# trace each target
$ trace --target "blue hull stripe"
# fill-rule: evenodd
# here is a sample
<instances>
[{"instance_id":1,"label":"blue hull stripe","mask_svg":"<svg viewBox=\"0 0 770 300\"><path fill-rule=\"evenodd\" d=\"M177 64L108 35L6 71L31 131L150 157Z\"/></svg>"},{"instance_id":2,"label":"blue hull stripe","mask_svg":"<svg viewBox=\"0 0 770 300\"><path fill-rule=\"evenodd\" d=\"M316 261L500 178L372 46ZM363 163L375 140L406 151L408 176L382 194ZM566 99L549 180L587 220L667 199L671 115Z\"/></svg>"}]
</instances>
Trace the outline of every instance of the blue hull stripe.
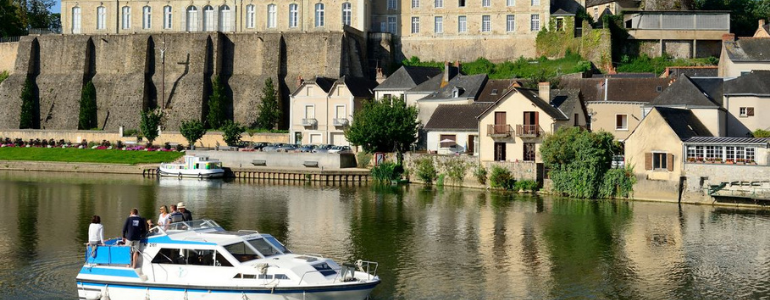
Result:
<instances>
[{"instance_id":1,"label":"blue hull stripe","mask_svg":"<svg viewBox=\"0 0 770 300\"><path fill-rule=\"evenodd\" d=\"M322 292L331 292L352 291L372 289L380 282L355 285L351 286L333 287L322 287L316 288L310 287L306 289L298 289L294 288L288 289L282 289L278 287L274 289L269 288L261 289L254 289L233 287L233 289L216 289L186 288L157 285L126 285L110 282L99 283L95 282L91 282L77 281L78 287L94 287L101 288L107 285L112 288L116 288L163 291L182 292L186 291L190 293L248 293L275 294L317 293Z\"/></svg>"},{"instance_id":2,"label":"blue hull stripe","mask_svg":"<svg viewBox=\"0 0 770 300\"><path fill-rule=\"evenodd\" d=\"M140 278L135 271L131 269L113 269L94 267L88 268L90 267L81 267L80 274L96 275L109 276L123 277L136 278Z\"/></svg>"},{"instance_id":3,"label":"blue hull stripe","mask_svg":"<svg viewBox=\"0 0 770 300\"><path fill-rule=\"evenodd\" d=\"M197 241L174 240L170 239L169 237L164 235L164 236L151 237L147 239L147 243L168 244L181 244L202 245L216 245L216 243L201 242Z\"/></svg>"}]
</instances>

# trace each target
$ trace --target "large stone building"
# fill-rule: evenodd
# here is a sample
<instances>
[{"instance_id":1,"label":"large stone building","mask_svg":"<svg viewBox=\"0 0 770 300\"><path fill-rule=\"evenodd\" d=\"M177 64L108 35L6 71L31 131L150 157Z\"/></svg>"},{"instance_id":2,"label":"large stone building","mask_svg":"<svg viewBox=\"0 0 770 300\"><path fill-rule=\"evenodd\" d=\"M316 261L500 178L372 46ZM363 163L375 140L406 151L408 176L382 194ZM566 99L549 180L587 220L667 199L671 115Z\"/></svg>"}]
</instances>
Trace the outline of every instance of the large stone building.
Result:
<instances>
[{"instance_id":1,"label":"large stone building","mask_svg":"<svg viewBox=\"0 0 770 300\"><path fill-rule=\"evenodd\" d=\"M576 2L572 0L386 0L379 1L363 0L306 0L277 3L271 0L172 1L118 1L114 2L62 0L62 25L64 34L116 34L177 32L293 32L340 31L346 25L365 33L389 33L393 35L393 55L395 59L417 56L424 60L458 60L469 61L481 57L496 61L535 56L535 38L540 30L548 27L551 12L557 10L561 2Z\"/></svg>"}]
</instances>

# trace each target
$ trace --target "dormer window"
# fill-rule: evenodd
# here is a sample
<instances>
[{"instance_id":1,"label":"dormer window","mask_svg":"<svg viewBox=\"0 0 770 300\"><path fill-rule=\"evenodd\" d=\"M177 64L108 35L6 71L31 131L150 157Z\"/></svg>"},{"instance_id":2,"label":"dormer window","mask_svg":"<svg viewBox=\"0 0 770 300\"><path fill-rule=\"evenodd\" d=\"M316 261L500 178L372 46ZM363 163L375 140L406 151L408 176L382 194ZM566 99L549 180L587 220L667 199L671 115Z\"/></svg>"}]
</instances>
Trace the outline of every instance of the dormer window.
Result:
<instances>
[{"instance_id":1,"label":"dormer window","mask_svg":"<svg viewBox=\"0 0 770 300\"><path fill-rule=\"evenodd\" d=\"M454 98L458 98L459 96L459 89L456 87L454 87L452 91L452 97Z\"/></svg>"},{"instance_id":2,"label":"dormer window","mask_svg":"<svg viewBox=\"0 0 770 300\"><path fill-rule=\"evenodd\" d=\"M498 94L498 90L497 89L493 89L491 93L491 95L497 95Z\"/></svg>"},{"instance_id":3,"label":"dormer window","mask_svg":"<svg viewBox=\"0 0 770 300\"><path fill-rule=\"evenodd\" d=\"M662 92L662 86L657 86L656 89L657 92Z\"/></svg>"}]
</instances>

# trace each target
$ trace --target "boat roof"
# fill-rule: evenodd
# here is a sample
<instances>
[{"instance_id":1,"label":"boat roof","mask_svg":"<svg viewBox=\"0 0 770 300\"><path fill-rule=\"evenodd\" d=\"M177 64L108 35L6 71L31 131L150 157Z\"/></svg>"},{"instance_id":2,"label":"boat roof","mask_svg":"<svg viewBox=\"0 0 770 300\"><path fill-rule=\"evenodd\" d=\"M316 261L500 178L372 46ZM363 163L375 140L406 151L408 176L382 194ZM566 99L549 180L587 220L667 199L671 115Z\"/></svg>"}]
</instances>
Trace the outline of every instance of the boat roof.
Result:
<instances>
[{"instance_id":1,"label":"boat roof","mask_svg":"<svg viewBox=\"0 0 770 300\"><path fill-rule=\"evenodd\" d=\"M268 234L262 234L256 231L251 230L231 231L227 231L212 220L205 219L188 222L181 222L171 223L165 230L158 226L151 229L151 234L148 238L148 243L167 244L210 245L214 246L219 245L227 245L257 238L273 237Z\"/></svg>"}]
</instances>

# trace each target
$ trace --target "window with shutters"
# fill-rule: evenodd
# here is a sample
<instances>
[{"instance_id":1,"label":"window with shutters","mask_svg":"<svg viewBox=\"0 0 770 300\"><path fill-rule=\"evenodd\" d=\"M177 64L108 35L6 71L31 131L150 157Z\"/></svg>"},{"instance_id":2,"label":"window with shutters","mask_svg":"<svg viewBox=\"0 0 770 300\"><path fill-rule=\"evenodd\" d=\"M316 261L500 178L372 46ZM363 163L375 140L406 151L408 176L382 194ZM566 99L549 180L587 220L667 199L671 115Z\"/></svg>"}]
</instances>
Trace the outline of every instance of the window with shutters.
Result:
<instances>
[{"instance_id":1,"label":"window with shutters","mask_svg":"<svg viewBox=\"0 0 770 300\"><path fill-rule=\"evenodd\" d=\"M628 122L627 124L628 118L626 114L619 114L617 115L616 116L616 130L628 130Z\"/></svg>"},{"instance_id":2,"label":"window with shutters","mask_svg":"<svg viewBox=\"0 0 770 300\"><path fill-rule=\"evenodd\" d=\"M740 107L740 117L750 117L754 116L754 107Z\"/></svg>"},{"instance_id":3,"label":"window with shutters","mask_svg":"<svg viewBox=\"0 0 770 300\"><path fill-rule=\"evenodd\" d=\"M647 170L664 171L672 171L672 161L673 155L663 152L654 152L646 154L646 160L645 164Z\"/></svg>"}]
</instances>

